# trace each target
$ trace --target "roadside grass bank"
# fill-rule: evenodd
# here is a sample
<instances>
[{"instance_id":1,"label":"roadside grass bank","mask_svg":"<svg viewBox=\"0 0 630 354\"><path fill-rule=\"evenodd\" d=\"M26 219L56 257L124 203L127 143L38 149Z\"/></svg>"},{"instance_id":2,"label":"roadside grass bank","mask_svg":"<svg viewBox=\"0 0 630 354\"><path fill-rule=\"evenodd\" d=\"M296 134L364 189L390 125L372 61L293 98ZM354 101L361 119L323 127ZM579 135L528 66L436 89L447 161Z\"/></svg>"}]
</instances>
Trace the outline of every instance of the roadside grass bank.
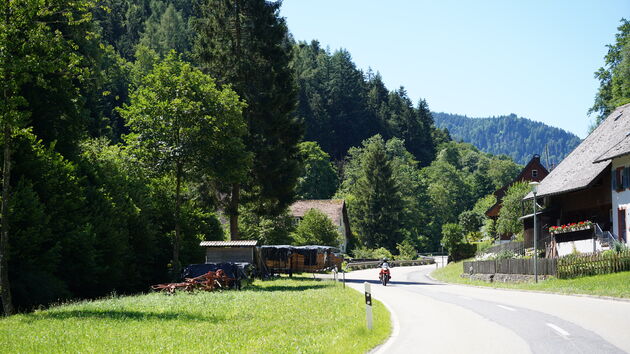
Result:
<instances>
[{"instance_id":1,"label":"roadside grass bank","mask_svg":"<svg viewBox=\"0 0 630 354\"><path fill-rule=\"evenodd\" d=\"M256 281L244 291L180 293L171 296L159 293L111 298L67 304L28 314L21 314L0 320L0 352L156 352L271 353L303 352L314 353L363 353L383 342L390 335L391 329L390 315L381 302L374 301L374 330L366 330L364 298L362 294L337 282L312 280L307 278L280 279L268 281Z\"/></svg>"},{"instance_id":2,"label":"roadside grass bank","mask_svg":"<svg viewBox=\"0 0 630 354\"><path fill-rule=\"evenodd\" d=\"M607 296L621 298L630 298L630 272L622 272L610 274L590 276L568 279L558 279L553 277L538 283L489 283L460 277L463 271L463 261L450 263L446 267L437 269L431 274L435 279L446 282L500 288L518 289L543 291L566 294L580 294L602 296Z\"/></svg>"}]
</instances>

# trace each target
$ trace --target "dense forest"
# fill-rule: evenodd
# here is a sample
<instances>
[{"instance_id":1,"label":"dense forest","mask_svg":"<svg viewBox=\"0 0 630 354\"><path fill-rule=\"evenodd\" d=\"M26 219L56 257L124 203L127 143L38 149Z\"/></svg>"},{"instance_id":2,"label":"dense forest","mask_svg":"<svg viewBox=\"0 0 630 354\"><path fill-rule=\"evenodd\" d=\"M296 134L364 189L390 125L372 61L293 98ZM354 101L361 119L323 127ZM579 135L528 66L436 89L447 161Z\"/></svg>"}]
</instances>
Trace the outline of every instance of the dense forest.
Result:
<instances>
[{"instance_id":1,"label":"dense forest","mask_svg":"<svg viewBox=\"0 0 630 354\"><path fill-rule=\"evenodd\" d=\"M436 127L447 129L454 140L467 142L473 144L482 151L496 155L503 154L510 156L514 161L520 164L526 164L534 154L541 154L542 162L551 166L556 165L580 143L579 137L562 129L549 126L543 123L534 121L511 114L507 116L480 118L472 118L460 115L443 113L433 113Z\"/></svg>"},{"instance_id":2,"label":"dense forest","mask_svg":"<svg viewBox=\"0 0 630 354\"><path fill-rule=\"evenodd\" d=\"M511 181L521 168L507 156L492 156L469 144L452 141L447 130L436 128L427 102L419 98L415 106L403 88L387 89L378 73L359 71L346 50L323 50L317 42L295 42L279 12L281 3L261 0L104 0L60 0L46 3L18 0L0 3L0 39L2 176L0 263L0 295L5 314L68 299L147 291L149 285L179 277L181 266L204 261L200 240L257 239L264 243L314 243L339 245L329 220L313 212L295 228L287 207L298 198L346 198L353 228L351 256L375 250L396 254L437 250L445 235L461 235L443 225L465 225L464 231L482 228L482 211L493 202L489 193ZM493 237L493 227L484 228L487 237ZM451 245L461 246L463 235Z\"/></svg>"}]
</instances>

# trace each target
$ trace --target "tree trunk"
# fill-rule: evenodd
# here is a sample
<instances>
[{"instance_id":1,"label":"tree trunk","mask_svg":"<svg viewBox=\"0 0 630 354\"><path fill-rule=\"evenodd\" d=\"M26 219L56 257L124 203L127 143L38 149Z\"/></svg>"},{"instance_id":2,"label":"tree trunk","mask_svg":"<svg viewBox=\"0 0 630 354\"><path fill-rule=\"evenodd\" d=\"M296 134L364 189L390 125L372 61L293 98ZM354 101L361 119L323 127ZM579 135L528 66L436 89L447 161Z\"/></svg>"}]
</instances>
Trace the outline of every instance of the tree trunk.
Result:
<instances>
[{"instance_id":1,"label":"tree trunk","mask_svg":"<svg viewBox=\"0 0 630 354\"><path fill-rule=\"evenodd\" d=\"M232 193L230 201L229 211L230 225L230 234L231 240L239 240L240 238L239 230L238 225L238 208L240 196L240 185L236 182L232 187Z\"/></svg>"},{"instance_id":2,"label":"tree trunk","mask_svg":"<svg viewBox=\"0 0 630 354\"><path fill-rule=\"evenodd\" d=\"M182 168L181 164L178 164L176 174L176 199L175 222L175 237L173 243L173 277L178 278L181 270L181 266L180 262L179 257L181 234L181 225L180 221L181 211L181 190Z\"/></svg>"},{"instance_id":3,"label":"tree trunk","mask_svg":"<svg viewBox=\"0 0 630 354\"><path fill-rule=\"evenodd\" d=\"M5 116L3 133L4 137L4 156L2 176L2 200L0 209L1 219L0 252L0 296L2 300L4 314L8 316L14 313L12 302L9 278L8 275L9 237L9 224L8 220L9 204L9 198L11 158L11 130L10 123L5 119L9 118ZM6 91L5 96L6 99Z\"/></svg>"}]
</instances>

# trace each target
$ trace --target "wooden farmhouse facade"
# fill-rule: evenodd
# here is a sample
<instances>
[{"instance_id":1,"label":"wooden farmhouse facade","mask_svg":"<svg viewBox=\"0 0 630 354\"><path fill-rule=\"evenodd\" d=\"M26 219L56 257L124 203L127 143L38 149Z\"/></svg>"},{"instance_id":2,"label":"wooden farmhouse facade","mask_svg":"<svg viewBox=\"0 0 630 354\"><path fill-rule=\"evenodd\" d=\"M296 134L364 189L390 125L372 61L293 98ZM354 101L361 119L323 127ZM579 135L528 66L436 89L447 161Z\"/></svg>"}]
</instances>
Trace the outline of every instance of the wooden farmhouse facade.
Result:
<instances>
[{"instance_id":1,"label":"wooden farmhouse facade","mask_svg":"<svg viewBox=\"0 0 630 354\"><path fill-rule=\"evenodd\" d=\"M630 194L627 190L630 186L630 175L624 167L630 167L630 144L628 137L630 130L630 105L625 105L618 108L612 113L567 156L538 186L537 201L542 208L538 212L539 227L538 240L541 247L554 243L583 241L584 249L580 249L578 243L573 244L574 249L578 244L578 251L587 251L597 249L594 238L609 235L618 239L624 239L615 224L625 218L625 210L630 208ZM533 194L529 193L524 199L525 210L529 210L523 218L525 230L525 244L530 247L533 243ZM588 221L594 222L592 230L553 234L549 233L549 227L566 225ZM624 210L623 215L618 219L618 210Z\"/></svg>"}]
</instances>

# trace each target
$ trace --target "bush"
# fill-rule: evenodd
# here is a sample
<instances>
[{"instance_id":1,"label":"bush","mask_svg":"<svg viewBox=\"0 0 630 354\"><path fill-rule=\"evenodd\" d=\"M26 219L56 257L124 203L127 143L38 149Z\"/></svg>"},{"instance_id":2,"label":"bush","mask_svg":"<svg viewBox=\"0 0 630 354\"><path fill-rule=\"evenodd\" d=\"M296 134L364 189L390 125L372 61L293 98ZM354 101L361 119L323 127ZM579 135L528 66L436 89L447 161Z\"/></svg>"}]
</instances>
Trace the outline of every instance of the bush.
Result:
<instances>
[{"instance_id":1,"label":"bush","mask_svg":"<svg viewBox=\"0 0 630 354\"><path fill-rule=\"evenodd\" d=\"M519 257L517 254L510 250L503 250L499 252L498 252L494 258L494 259L498 260L507 259L514 259Z\"/></svg>"},{"instance_id":2,"label":"bush","mask_svg":"<svg viewBox=\"0 0 630 354\"><path fill-rule=\"evenodd\" d=\"M393 255L386 249L382 247L377 249L369 249L365 247L361 247L353 250L352 253L355 258L364 259L383 259L381 258L393 259Z\"/></svg>"},{"instance_id":3,"label":"bush","mask_svg":"<svg viewBox=\"0 0 630 354\"><path fill-rule=\"evenodd\" d=\"M338 247L341 242L341 235L328 216L316 209L311 209L305 214L303 219L297 227L293 235L296 245L320 245Z\"/></svg>"},{"instance_id":4,"label":"bush","mask_svg":"<svg viewBox=\"0 0 630 354\"><path fill-rule=\"evenodd\" d=\"M417 258L417 252L412 243L408 240L403 240L401 243L396 246L399 253L399 255L395 257L397 261L398 260L413 260Z\"/></svg>"}]
</instances>

